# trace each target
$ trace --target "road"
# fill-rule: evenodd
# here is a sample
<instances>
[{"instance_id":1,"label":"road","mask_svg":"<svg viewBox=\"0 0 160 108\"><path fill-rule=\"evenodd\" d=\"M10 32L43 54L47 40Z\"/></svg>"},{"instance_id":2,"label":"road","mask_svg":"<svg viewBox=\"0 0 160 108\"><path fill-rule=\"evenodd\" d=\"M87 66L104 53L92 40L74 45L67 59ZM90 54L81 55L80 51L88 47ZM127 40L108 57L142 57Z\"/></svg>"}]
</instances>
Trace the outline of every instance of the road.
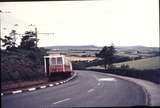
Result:
<instances>
[{"instance_id":1,"label":"road","mask_svg":"<svg viewBox=\"0 0 160 108\"><path fill-rule=\"evenodd\" d=\"M91 71L74 71L78 73L78 77L68 82L58 86L52 87L47 88L34 91L17 94L2 96L1 99L1 107L4 108L42 108L63 107L100 107L125 106L146 105L146 102L147 98L143 89L139 86L134 83L124 80L112 77L105 74Z\"/></svg>"}]
</instances>

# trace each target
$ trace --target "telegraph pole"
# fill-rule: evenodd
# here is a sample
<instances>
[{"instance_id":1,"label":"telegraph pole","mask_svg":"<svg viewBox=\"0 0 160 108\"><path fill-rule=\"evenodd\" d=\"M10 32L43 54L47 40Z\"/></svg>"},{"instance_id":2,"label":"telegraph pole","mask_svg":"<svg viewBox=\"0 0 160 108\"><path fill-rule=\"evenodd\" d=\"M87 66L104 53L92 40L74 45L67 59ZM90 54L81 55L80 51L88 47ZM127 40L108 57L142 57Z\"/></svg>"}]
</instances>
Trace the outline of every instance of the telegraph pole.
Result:
<instances>
[{"instance_id":1,"label":"telegraph pole","mask_svg":"<svg viewBox=\"0 0 160 108\"><path fill-rule=\"evenodd\" d=\"M35 28L35 32L36 42L36 48L38 46L37 43L38 39L37 41L37 28Z\"/></svg>"},{"instance_id":2,"label":"telegraph pole","mask_svg":"<svg viewBox=\"0 0 160 108\"><path fill-rule=\"evenodd\" d=\"M1 15L2 11L0 9L0 38L1 36Z\"/></svg>"},{"instance_id":3,"label":"telegraph pole","mask_svg":"<svg viewBox=\"0 0 160 108\"><path fill-rule=\"evenodd\" d=\"M53 35L55 33L38 33L38 31L36 25L31 24L28 26L34 26L35 28L35 33L36 43L36 47L38 47L38 34L45 34L49 35L52 34Z\"/></svg>"}]
</instances>

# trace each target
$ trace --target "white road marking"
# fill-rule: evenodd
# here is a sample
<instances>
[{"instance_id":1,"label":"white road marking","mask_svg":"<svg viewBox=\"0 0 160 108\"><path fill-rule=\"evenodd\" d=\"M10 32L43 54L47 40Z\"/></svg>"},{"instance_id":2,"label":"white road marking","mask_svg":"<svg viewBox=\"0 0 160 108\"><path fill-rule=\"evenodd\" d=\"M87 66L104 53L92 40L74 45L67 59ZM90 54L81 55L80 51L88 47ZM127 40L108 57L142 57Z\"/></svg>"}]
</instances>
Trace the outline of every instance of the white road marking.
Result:
<instances>
[{"instance_id":1,"label":"white road marking","mask_svg":"<svg viewBox=\"0 0 160 108\"><path fill-rule=\"evenodd\" d=\"M39 88L46 88L46 86L42 86Z\"/></svg>"},{"instance_id":2,"label":"white road marking","mask_svg":"<svg viewBox=\"0 0 160 108\"><path fill-rule=\"evenodd\" d=\"M32 91L36 90L36 88L35 88L31 88L27 90Z\"/></svg>"},{"instance_id":3,"label":"white road marking","mask_svg":"<svg viewBox=\"0 0 160 108\"><path fill-rule=\"evenodd\" d=\"M88 92L93 92L94 90L95 89L92 89L88 90Z\"/></svg>"},{"instance_id":4,"label":"white road marking","mask_svg":"<svg viewBox=\"0 0 160 108\"><path fill-rule=\"evenodd\" d=\"M98 79L98 81L116 81L116 79L114 78L102 78Z\"/></svg>"},{"instance_id":5,"label":"white road marking","mask_svg":"<svg viewBox=\"0 0 160 108\"><path fill-rule=\"evenodd\" d=\"M20 93L22 92L22 90L18 90L16 91L12 91L13 94Z\"/></svg>"},{"instance_id":6,"label":"white road marking","mask_svg":"<svg viewBox=\"0 0 160 108\"><path fill-rule=\"evenodd\" d=\"M61 100L53 103L53 104L57 104L62 102L70 100L72 98L68 98Z\"/></svg>"},{"instance_id":7,"label":"white road marking","mask_svg":"<svg viewBox=\"0 0 160 108\"><path fill-rule=\"evenodd\" d=\"M55 85L59 85L59 83L55 83Z\"/></svg>"},{"instance_id":8,"label":"white road marking","mask_svg":"<svg viewBox=\"0 0 160 108\"><path fill-rule=\"evenodd\" d=\"M54 86L52 85L54 84L49 84L50 87Z\"/></svg>"}]
</instances>

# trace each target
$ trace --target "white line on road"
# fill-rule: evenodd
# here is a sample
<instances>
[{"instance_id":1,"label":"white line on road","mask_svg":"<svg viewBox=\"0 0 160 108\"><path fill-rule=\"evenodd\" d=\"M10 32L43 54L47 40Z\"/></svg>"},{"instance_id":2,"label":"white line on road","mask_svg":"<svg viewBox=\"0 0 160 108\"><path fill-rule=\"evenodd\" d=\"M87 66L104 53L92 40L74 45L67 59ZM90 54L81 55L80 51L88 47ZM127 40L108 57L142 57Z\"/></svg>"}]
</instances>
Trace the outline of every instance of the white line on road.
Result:
<instances>
[{"instance_id":1,"label":"white line on road","mask_svg":"<svg viewBox=\"0 0 160 108\"><path fill-rule=\"evenodd\" d=\"M52 85L54 84L49 84L50 87L54 86Z\"/></svg>"},{"instance_id":2,"label":"white line on road","mask_svg":"<svg viewBox=\"0 0 160 108\"><path fill-rule=\"evenodd\" d=\"M42 86L39 88L46 88L46 86Z\"/></svg>"},{"instance_id":3,"label":"white line on road","mask_svg":"<svg viewBox=\"0 0 160 108\"><path fill-rule=\"evenodd\" d=\"M20 93L22 92L22 90L18 90L16 91L12 91L13 94Z\"/></svg>"},{"instance_id":4,"label":"white line on road","mask_svg":"<svg viewBox=\"0 0 160 108\"><path fill-rule=\"evenodd\" d=\"M88 92L93 92L94 90L95 89L92 89L88 90Z\"/></svg>"},{"instance_id":5,"label":"white line on road","mask_svg":"<svg viewBox=\"0 0 160 108\"><path fill-rule=\"evenodd\" d=\"M29 88L31 89L27 89L30 91L36 90L36 88Z\"/></svg>"},{"instance_id":6,"label":"white line on road","mask_svg":"<svg viewBox=\"0 0 160 108\"><path fill-rule=\"evenodd\" d=\"M68 98L61 100L53 103L53 104L57 104L62 102L70 100L72 98Z\"/></svg>"},{"instance_id":7,"label":"white line on road","mask_svg":"<svg viewBox=\"0 0 160 108\"><path fill-rule=\"evenodd\" d=\"M116 79L114 78L102 78L98 79L98 81L116 81Z\"/></svg>"},{"instance_id":8,"label":"white line on road","mask_svg":"<svg viewBox=\"0 0 160 108\"><path fill-rule=\"evenodd\" d=\"M59 83L55 83L55 85L59 85Z\"/></svg>"}]
</instances>

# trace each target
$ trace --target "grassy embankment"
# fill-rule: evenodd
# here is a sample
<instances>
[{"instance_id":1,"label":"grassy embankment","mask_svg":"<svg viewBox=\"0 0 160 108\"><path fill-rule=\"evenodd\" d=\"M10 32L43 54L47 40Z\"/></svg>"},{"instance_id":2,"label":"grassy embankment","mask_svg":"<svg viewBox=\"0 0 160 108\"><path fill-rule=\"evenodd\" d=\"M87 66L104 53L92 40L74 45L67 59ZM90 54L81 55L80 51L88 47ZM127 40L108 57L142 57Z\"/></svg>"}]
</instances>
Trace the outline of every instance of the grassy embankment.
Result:
<instances>
[{"instance_id":1,"label":"grassy embankment","mask_svg":"<svg viewBox=\"0 0 160 108\"><path fill-rule=\"evenodd\" d=\"M126 62L118 63L115 64L116 67L119 67L123 64L129 65L130 68L132 68L140 70L156 69L160 68L160 56L156 56L158 57L154 57L145 59L130 61Z\"/></svg>"}]
</instances>

